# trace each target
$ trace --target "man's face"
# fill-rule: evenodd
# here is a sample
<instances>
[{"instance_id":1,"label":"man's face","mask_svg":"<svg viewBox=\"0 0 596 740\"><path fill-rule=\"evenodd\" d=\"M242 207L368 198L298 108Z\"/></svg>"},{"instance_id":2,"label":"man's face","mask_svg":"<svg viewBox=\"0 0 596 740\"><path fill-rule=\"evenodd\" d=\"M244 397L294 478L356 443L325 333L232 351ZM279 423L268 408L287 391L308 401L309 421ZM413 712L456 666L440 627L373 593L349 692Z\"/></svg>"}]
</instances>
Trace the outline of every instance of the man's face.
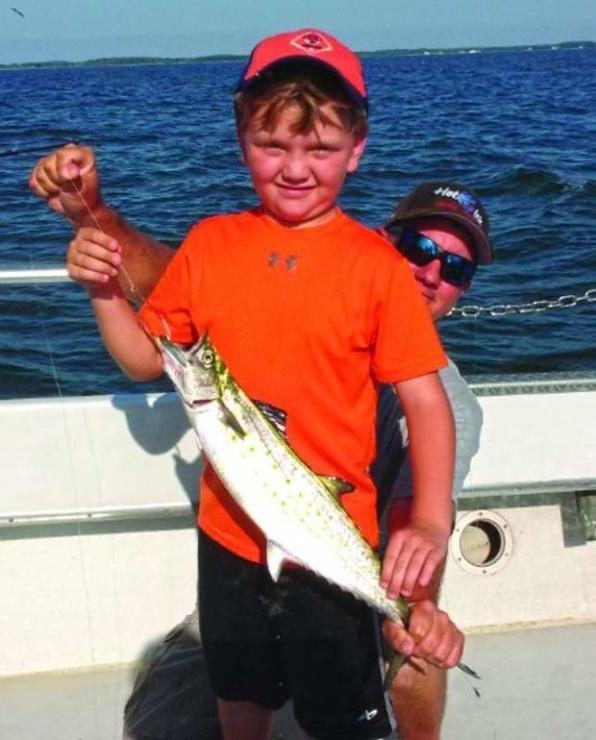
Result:
<instances>
[{"instance_id":1,"label":"man's face","mask_svg":"<svg viewBox=\"0 0 596 740\"><path fill-rule=\"evenodd\" d=\"M255 189L260 199L265 213L280 223L295 227L308 227L322 224L333 217L337 199L347 173L356 171L365 145L365 139L358 139L342 125L332 107L329 103L321 108L335 125L326 125L318 121L312 130L306 133L298 133L292 130L292 124L296 121L297 113L295 108L289 107L284 110L273 130L263 129L260 115L253 116L245 130L239 133L244 162L249 168Z\"/></svg>"},{"instance_id":2,"label":"man's face","mask_svg":"<svg viewBox=\"0 0 596 740\"><path fill-rule=\"evenodd\" d=\"M435 322L451 310L469 286L469 283L460 287L455 286L442 279L440 274L441 264L439 258L423 266L409 263L424 298ZM430 217L418 219L408 223L408 227L429 238L445 251L455 254L475 262L475 257L472 240L465 230L450 220L439 217Z\"/></svg>"}]
</instances>

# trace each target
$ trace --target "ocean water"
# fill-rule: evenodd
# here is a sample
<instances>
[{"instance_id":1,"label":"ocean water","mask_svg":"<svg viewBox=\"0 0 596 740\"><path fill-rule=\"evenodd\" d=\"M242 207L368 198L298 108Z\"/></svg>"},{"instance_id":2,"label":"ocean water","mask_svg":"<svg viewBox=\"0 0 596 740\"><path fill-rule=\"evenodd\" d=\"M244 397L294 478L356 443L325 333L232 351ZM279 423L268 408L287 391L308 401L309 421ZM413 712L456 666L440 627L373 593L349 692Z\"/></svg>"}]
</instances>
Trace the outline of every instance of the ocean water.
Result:
<instances>
[{"instance_id":1,"label":"ocean water","mask_svg":"<svg viewBox=\"0 0 596 740\"><path fill-rule=\"evenodd\" d=\"M371 101L371 134L361 169L347 183L340 203L346 210L371 227L384 221L397 199L422 180L448 178L473 185L487 206L497 258L492 266L481 269L463 303L472 305L517 304L569 295L582 296L596 286L596 177L595 150L596 51L572 50L368 58L364 61ZM75 139L96 147L105 198L138 226L171 245L177 245L189 227L204 215L249 207L255 202L247 174L240 163L232 116L231 95L242 66L239 62L0 71L0 268L61 266L71 229L27 190L27 177L38 156L61 143ZM107 393L169 388L165 382L133 386L121 375L101 346L83 289L75 284L0 286L0 398ZM516 315L445 319L440 326L447 349L467 375L561 371L593 371L596 367L596 303L584 301L577 307Z\"/></svg>"}]
</instances>

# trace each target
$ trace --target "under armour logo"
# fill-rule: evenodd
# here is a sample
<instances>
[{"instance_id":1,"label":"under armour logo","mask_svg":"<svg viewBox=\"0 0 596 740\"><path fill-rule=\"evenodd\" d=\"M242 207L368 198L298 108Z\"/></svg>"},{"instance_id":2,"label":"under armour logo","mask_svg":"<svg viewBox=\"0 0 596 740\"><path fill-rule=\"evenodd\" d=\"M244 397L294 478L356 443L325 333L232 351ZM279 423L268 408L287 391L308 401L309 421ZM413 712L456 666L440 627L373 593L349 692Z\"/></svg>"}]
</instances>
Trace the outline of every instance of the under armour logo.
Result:
<instances>
[{"instance_id":1,"label":"under armour logo","mask_svg":"<svg viewBox=\"0 0 596 740\"><path fill-rule=\"evenodd\" d=\"M283 264L288 271L292 271L296 269L297 259L298 261L298 255L291 254L283 260ZM282 258L278 252L271 252L268 258L268 266L272 268L278 264Z\"/></svg>"}]
</instances>

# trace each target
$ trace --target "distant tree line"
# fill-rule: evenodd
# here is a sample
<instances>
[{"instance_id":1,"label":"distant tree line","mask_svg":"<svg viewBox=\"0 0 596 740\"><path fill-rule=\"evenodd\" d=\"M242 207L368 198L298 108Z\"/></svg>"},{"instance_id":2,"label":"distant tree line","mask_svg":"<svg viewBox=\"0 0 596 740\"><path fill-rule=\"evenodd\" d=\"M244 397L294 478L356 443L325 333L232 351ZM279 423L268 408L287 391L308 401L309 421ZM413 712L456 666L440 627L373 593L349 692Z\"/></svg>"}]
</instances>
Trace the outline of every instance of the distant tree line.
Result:
<instances>
[{"instance_id":1,"label":"distant tree line","mask_svg":"<svg viewBox=\"0 0 596 740\"><path fill-rule=\"evenodd\" d=\"M0 69L106 66L146 65L155 64L183 64L234 61L246 60L246 55L219 54L196 57L147 57L143 56L119 57L108 57L75 62L62 60L5 64L0 64ZM596 49L596 42L590 41L571 41L567 42L544 44L530 44L511 46L439 48L393 49L358 52L363 57L404 56L443 54L488 53L519 51L561 50L578 49Z\"/></svg>"}]
</instances>

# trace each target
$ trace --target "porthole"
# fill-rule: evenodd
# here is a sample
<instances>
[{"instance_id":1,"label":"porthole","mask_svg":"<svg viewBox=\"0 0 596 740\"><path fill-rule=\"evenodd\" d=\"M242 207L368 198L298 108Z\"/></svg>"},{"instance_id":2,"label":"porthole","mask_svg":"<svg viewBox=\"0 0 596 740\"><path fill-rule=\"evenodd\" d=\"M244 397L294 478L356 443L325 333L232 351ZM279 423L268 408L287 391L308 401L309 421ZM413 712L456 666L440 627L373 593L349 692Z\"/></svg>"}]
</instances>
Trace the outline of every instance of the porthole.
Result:
<instances>
[{"instance_id":1,"label":"porthole","mask_svg":"<svg viewBox=\"0 0 596 740\"><path fill-rule=\"evenodd\" d=\"M480 510L468 512L459 517L450 541L451 555L459 566L467 572L478 575L493 574L503 567L512 554L513 542L511 528L504 517L493 511Z\"/></svg>"}]
</instances>

